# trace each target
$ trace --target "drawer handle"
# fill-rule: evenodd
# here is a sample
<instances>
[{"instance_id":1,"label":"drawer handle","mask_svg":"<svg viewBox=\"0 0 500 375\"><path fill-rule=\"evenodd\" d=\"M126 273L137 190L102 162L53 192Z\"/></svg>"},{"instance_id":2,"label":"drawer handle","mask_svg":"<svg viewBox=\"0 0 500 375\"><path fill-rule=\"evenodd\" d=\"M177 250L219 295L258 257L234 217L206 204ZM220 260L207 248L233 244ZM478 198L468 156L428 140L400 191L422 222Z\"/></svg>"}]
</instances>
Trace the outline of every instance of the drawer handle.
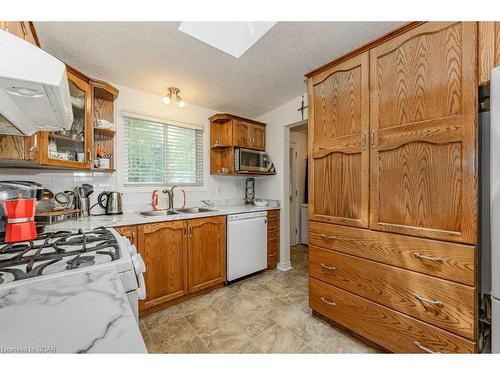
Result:
<instances>
[{"instance_id":1,"label":"drawer handle","mask_svg":"<svg viewBox=\"0 0 500 375\"><path fill-rule=\"evenodd\" d=\"M326 299L323 297L321 297L321 301L326 304L332 306L336 306L336 303L332 301L330 301Z\"/></svg>"},{"instance_id":2,"label":"drawer handle","mask_svg":"<svg viewBox=\"0 0 500 375\"><path fill-rule=\"evenodd\" d=\"M435 352L429 349L422 345L417 341L414 341L414 343L418 348L427 353L434 354L443 354L439 352Z\"/></svg>"},{"instance_id":3,"label":"drawer handle","mask_svg":"<svg viewBox=\"0 0 500 375\"><path fill-rule=\"evenodd\" d=\"M323 263L321 263L320 266L325 269L330 270L336 270L336 267L332 266L329 266Z\"/></svg>"},{"instance_id":4,"label":"drawer handle","mask_svg":"<svg viewBox=\"0 0 500 375\"><path fill-rule=\"evenodd\" d=\"M320 233L320 237L325 239L332 240L336 239L336 236L334 235L330 235L322 233L321 235Z\"/></svg>"},{"instance_id":5,"label":"drawer handle","mask_svg":"<svg viewBox=\"0 0 500 375\"><path fill-rule=\"evenodd\" d=\"M434 300L423 297L416 293L413 293L414 297L418 300L422 302L426 302L435 306L443 306L443 302L439 300Z\"/></svg>"},{"instance_id":6,"label":"drawer handle","mask_svg":"<svg viewBox=\"0 0 500 375\"><path fill-rule=\"evenodd\" d=\"M443 263L443 258L435 256L429 256L423 255L417 252L413 252L412 255L413 256L419 259L429 260L432 261L440 263Z\"/></svg>"}]
</instances>

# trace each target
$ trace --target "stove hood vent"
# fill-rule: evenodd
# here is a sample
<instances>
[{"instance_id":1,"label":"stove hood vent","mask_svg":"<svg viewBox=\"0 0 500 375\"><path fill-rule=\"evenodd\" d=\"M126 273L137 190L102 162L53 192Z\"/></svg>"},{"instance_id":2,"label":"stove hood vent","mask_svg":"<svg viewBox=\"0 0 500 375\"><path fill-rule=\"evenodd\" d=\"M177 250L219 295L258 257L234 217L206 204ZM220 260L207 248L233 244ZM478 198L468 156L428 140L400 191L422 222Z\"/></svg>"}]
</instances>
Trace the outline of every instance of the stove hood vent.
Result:
<instances>
[{"instance_id":1,"label":"stove hood vent","mask_svg":"<svg viewBox=\"0 0 500 375\"><path fill-rule=\"evenodd\" d=\"M34 45L10 33L0 30L0 134L19 134L30 135L38 131L51 131L71 128L73 116L65 65L61 61Z\"/></svg>"}]
</instances>

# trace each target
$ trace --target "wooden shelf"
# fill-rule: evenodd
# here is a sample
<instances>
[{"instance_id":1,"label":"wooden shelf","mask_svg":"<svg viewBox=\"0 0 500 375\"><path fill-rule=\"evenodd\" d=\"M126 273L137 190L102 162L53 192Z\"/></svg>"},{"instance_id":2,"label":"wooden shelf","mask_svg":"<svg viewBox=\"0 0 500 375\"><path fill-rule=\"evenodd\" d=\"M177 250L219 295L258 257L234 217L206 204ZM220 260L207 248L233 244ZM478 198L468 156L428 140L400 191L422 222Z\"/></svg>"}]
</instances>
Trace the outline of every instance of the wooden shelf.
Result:
<instances>
[{"instance_id":1,"label":"wooden shelf","mask_svg":"<svg viewBox=\"0 0 500 375\"><path fill-rule=\"evenodd\" d=\"M225 145L219 144L217 145L212 145L211 148L214 149L222 149L230 147L233 147L230 145Z\"/></svg>"},{"instance_id":2,"label":"wooden shelf","mask_svg":"<svg viewBox=\"0 0 500 375\"><path fill-rule=\"evenodd\" d=\"M269 176L276 175L276 173L274 172L243 172L227 173L215 172L210 174L213 174L211 175L226 176Z\"/></svg>"},{"instance_id":3,"label":"wooden shelf","mask_svg":"<svg viewBox=\"0 0 500 375\"><path fill-rule=\"evenodd\" d=\"M116 130L104 128L94 127L94 132L95 132L111 136L111 137L115 135L116 134Z\"/></svg>"},{"instance_id":4,"label":"wooden shelf","mask_svg":"<svg viewBox=\"0 0 500 375\"><path fill-rule=\"evenodd\" d=\"M96 172L111 173L115 172L116 170L113 168L103 169L105 168L97 168L93 167L92 170Z\"/></svg>"},{"instance_id":5,"label":"wooden shelf","mask_svg":"<svg viewBox=\"0 0 500 375\"><path fill-rule=\"evenodd\" d=\"M59 134L57 134L49 133L49 138L57 139L70 142L79 143L84 143L84 140L82 139L74 138L67 136Z\"/></svg>"}]
</instances>

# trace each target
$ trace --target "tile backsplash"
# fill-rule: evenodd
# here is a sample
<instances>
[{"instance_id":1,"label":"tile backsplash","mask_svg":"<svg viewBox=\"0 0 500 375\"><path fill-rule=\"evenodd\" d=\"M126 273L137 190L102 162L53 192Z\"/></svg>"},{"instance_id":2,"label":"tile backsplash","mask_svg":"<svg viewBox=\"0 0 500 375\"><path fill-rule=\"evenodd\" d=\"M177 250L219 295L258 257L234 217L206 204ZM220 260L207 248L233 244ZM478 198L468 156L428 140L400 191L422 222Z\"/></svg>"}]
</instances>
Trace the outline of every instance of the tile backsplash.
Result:
<instances>
[{"instance_id":1,"label":"tile backsplash","mask_svg":"<svg viewBox=\"0 0 500 375\"><path fill-rule=\"evenodd\" d=\"M33 169L11 168L0 168L0 180L25 180L38 182L55 193L70 189L75 186L86 183L94 186L94 192L91 197L91 204L96 203L98 194L103 191L118 191L123 192L124 212L130 212L151 209L151 194L153 189L135 189L131 187L124 187L117 180L117 173L112 174L99 172ZM226 200L228 204L236 204L243 201L244 193L245 177L217 177L209 176L204 187L186 188L186 198L188 206L198 205L202 199L209 199L221 204ZM179 208L182 204L182 194L176 188L174 206ZM160 193L160 207L166 207L166 197ZM96 207L91 212L96 213L101 212L100 208Z\"/></svg>"}]
</instances>

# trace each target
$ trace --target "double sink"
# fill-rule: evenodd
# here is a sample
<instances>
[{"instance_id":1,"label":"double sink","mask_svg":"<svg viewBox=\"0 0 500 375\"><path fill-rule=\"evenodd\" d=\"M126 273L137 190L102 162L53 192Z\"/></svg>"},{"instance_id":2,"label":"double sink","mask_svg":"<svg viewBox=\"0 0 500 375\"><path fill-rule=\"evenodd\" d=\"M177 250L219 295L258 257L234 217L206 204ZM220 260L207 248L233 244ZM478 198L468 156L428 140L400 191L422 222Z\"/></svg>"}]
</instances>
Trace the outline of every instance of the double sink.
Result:
<instances>
[{"instance_id":1,"label":"double sink","mask_svg":"<svg viewBox=\"0 0 500 375\"><path fill-rule=\"evenodd\" d=\"M174 209L154 210L139 212L139 214L146 217L157 216L166 216L184 214L206 213L207 212L215 212L218 210L213 209L196 207L193 207L189 208L184 208L173 210Z\"/></svg>"}]
</instances>

